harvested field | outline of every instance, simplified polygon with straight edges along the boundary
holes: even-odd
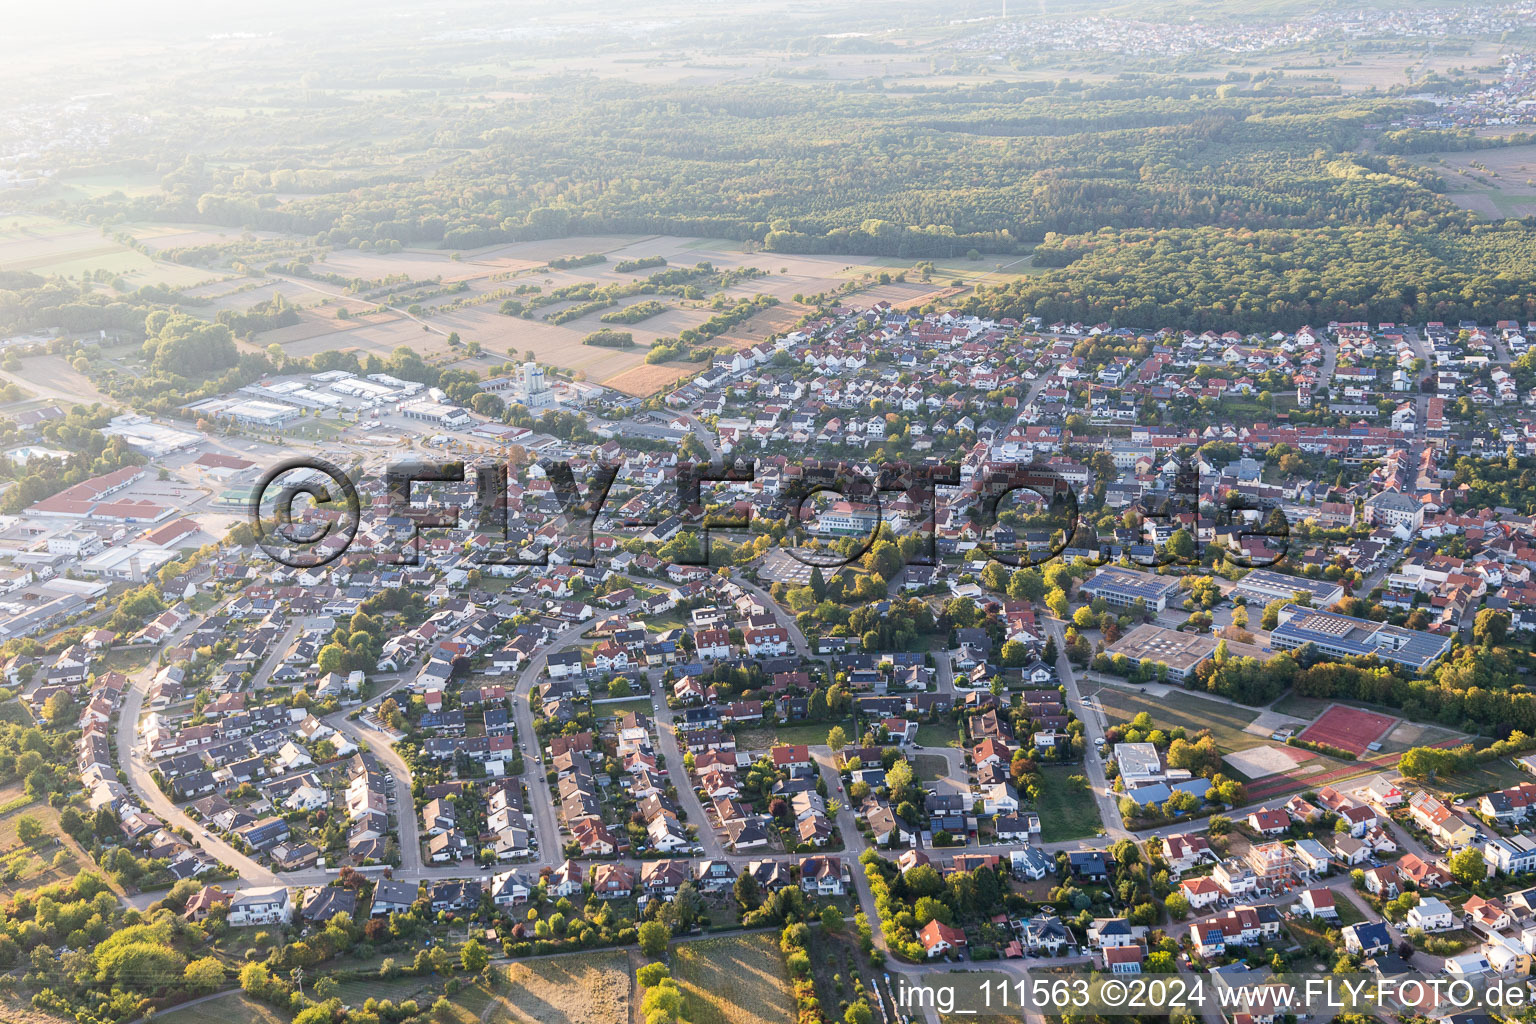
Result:
[[[1447,197],[1458,205],[1493,219],[1528,216],[1536,212],[1536,144],[1503,148],[1434,154],[1420,159],[1444,178],[1448,187]]]
[[[688,364],[665,363],[661,364],[644,364],[624,370],[600,382],[607,387],[635,397],[645,397],[667,388],[677,381],[702,369],[704,364]]]

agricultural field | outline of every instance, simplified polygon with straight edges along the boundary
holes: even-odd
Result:
[[[100,227],[72,223],[46,215],[14,215],[0,217],[0,270],[30,272],[42,276],[59,275],[76,277],[100,271],[123,278],[124,287],[129,290],[153,283],[174,286],[195,284],[225,275],[205,270],[158,262],[104,234]]]
[[[1526,217],[1536,213],[1536,144],[1506,148],[1432,154],[1420,159],[1422,163],[1439,173],[1447,184],[1447,196],[1458,205],[1493,219]]]
[[[674,947],[672,972],[684,994],[684,1019],[694,1024],[781,1024],[796,1017],[783,958],[775,933],[756,933],[732,938],[714,938],[678,944]]]
[[[1243,730],[1259,716],[1257,711],[1222,701],[1208,699],[1171,688],[1162,696],[1154,696],[1149,690],[1133,690],[1112,686],[1106,686],[1097,691],[1097,696],[1108,717],[1119,722],[1127,722],[1143,711],[1150,714],[1155,724],[1163,728],[1184,727],[1191,735],[1202,729],[1210,729],[1219,748],[1224,751],[1241,750],[1264,743],[1266,739]]]
[[[698,362],[645,363],[646,352],[656,341],[696,327],[717,313],[710,300],[719,295],[731,300],[769,294],[780,301],[705,343],[706,347],[744,348],[775,332],[789,330],[810,309],[794,296],[835,292],[851,281],[859,284],[861,300],[907,306],[954,299],[978,283],[997,284],[1029,272],[1028,259],[1014,256],[944,261],[925,281],[878,283],[879,275],[912,271],[916,261],[879,258],[849,264],[848,257],[747,252],[738,242],[674,236],[592,236],[509,244],[464,251],[411,249],[390,253],[316,249],[304,238],[192,225],[132,224],[123,228],[152,253],[204,246],[229,246],[229,257],[215,268],[162,262],[101,235],[99,229],[42,216],[0,217],[0,268],[73,275],[100,270],[122,275],[128,288],[155,282],[185,288],[210,312],[245,309],[278,295],[301,312],[301,322],[253,336],[253,349],[275,344],[296,358],[334,349],[388,357],[397,347],[408,347],[432,362],[483,370],[509,356],[533,358],[634,396],[649,396],[704,367]],[[736,281],[700,300],[662,294],[630,298],[557,324],[543,318],[578,305],[575,299],[541,307],[530,320],[499,313],[500,303],[521,285],[546,293],[580,283],[602,287],[639,280],[655,269],[628,273],[614,268],[620,261],[659,256],[673,269],[706,261],[723,270],[756,267],[762,275]],[[338,283],[272,271],[258,277],[232,265],[238,251],[253,245],[250,263],[262,267],[303,254],[314,255],[313,273],[361,281],[438,281],[464,290],[414,301],[408,295],[367,298]],[[645,298],[667,308],[634,324],[603,324],[601,315]],[[582,337],[604,326],[632,333],[636,347],[624,350],[582,345]],[[604,254],[606,262],[568,268],[550,268],[549,260],[591,253]],[[484,355],[473,358],[447,344],[450,333],[481,344]],[[77,195],[110,188],[111,182],[79,179]]]
[[[544,958],[502,967],[506,981],[481,1017],[482,1024],[613,1024],[629,1020],[632,988],[632,972],[627,953],[603,951]]]
[[[66,200],[77,196],[94,198],[119,193],[128,197],[152,195],[160,190],[162,178],[151,171],[135,174],[110,174],[69,176],[61,181]]]
[[[672,363],[637,365],[612,376],[603,381],[604,386],[633,397],[646,397],[667,388],[674,383],[701,368],[703,364],[691,365]]]
[[[1041,841],[1047,843],[1087,838],[1101,834],[1102,828],[1097,803],[1079,766],[1045,766],[1040,769],[1041,793],[1036,810],[1041,821]]]

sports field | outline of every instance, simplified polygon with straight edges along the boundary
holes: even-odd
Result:
[[[1341,705],[1333,705],[1297,736],[1298,740],[1321,743],[1347,751],[1358,756],[1365,753],[1369,745],[1380,740],[1398,720],[1392,716]]]

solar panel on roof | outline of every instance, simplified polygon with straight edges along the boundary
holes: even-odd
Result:
[[[1334,637],[1343,637],[1349,634],[1355,627],[1355,623],[1347,619],[1318,614],[1307,615],[1298,625],[1300,628]]]

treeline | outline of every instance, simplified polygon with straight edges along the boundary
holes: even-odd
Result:
[[[629,332],[622,332],[604,328],[593,332],[583,337],[582,345],[620,349],[628,349],[634,347],[633,335]]]
[[[666,265],[668,261],[664,256],[652,256],[620,261],[613,266],[615,270],[621,272],[632,272]]]
[[[1479,749],[1469,742],[1450,749],[1435,747],[1414,747],[1404,752],[1399,761],[1398,770],[1405,776],[1418,779],[1430,778],[1463,770],[1476,764],[1526,753],[1536,747],[1536,742],[1526,733],[1516,730],[1505,739]]]
[[[1525,132],[1502,136],[1483,136],[1468,130],[1444,130],[1402,129],[1383,132],[1376,141],[1376,150],[1382,153],[1403,155],[1439,152],[1460,152],[1527,145],[1536,140],[1536,134]]]
[[[1309,230],[1255,230],[1233,227],[1184,228],[1156,231],[1108,231],[1049,242],[1036,251],[1036,263],[1051,269],[971,296],[962,307],[968,312],[989,316],[1120,324],[1145,327],[1173,323],[1192,329],[1275,330],[1334,320],[1409,322],[1536,318],[1536,290],[1509,287],[1515,263],[1536,256],[1536,234],[1520,227],[1458,229],[1448,217],[1423,226],[1320,227]]]
[[[707,341],[746,321],[759,312],[779,304],[779,299],[763,292],[750,298],[742,298],[726,311],[718,313],[697,327],[683,330],[679,334],[679,341],[691,345]]]
[[[590,253],[584,255],[558,258],[552,259],[548,262],[548,266],[553,269],[570,269],[599,264],[607,263],[607,257],[600,253]]]
[[[658,315],[670,308],[665,304],[656,300],[646,300],[621,309],[603,314],[599,319],[605,323],[634,324]]]
[[[529,317],[539,308],[564,301],[579,300],[579,305],[545,316],[552,323],[563,323],[599,309],[614,305],[621,299],[642,294],[669,294],[688,299],[703,299],[708,290],[723,288],[736,281],[761,275],[767,272],[753,266],[720,271],[707,261],[688,268],[673,268],[653,274],[642,280],[603,286],[593,281],[578,282],[543,293],[536,287],[517,289],[526,297],[506,299],[499,308],[503,315]],[[664,309],[660,303],[653,304]]]
[[[300,318],[297,310],[288,304],[281,292],[275,292],[271,299],[257,303],[245,311],[222,309],[216,315],[216,321],[228,327],[235,335],[247,338],[256,333],[297,324]]]
[[[546,319],[552,324],[562,324],[615,304],[614,300],[602,297],[590,301],[579,303],[566,309],[548,315]]]
[[[264,268],[267,273],[295,276],[343,287],[351,294],[369,300],[384,298],[393,293],[414,288],[424,288],[440,284],[441,277],[417,280],[404,273],[395,274],[376,279],[350,277],[329,271],[315,270],[312,256],[304,255],[284,263],[270,263]]]

